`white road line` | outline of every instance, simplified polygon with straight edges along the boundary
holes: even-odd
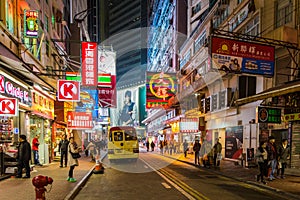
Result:
[[[176,189],[186,197],[188,198],[186,199],[193,200],[197,200],[194,197],[189,194],[175,183],[161,173],[154,168],[148,163],[143,159],[142,158],[138,158],[141,160],[155,172],[165,180]]]
[[[167,184],[168,183],[163,182],[161,183],[165,188],[170,189],[172,187]]]

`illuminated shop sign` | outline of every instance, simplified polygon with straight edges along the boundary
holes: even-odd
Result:
[[[54,119],[54,100],[47,96],[40,93],[36,91],[33,91],[32,94],[33,98],[32,107],[32,113],[44,117],[48,119]]]
[[[71,111],[67,112],[67,126],[68,128],[77,129],[92,129],[93,127],[92,113],[86,112],[76,112]]]
[[[39,25],[38,16],[38,11],[36,10],[24,10],[24,36],[27,37],[32,37],[37,38],[38,36]]]
[[[97,43],[93,42],[83,42],[81,43],[82,53],[82,85],[85,86],[97,86],[97,68],[98,70],[97,61],[97,51],[98,53]]]
[[[2,75],[0,75],[0,93],[4,95],[9,97],[13,97],[18,99],[20,103],[23,103],[27,105],[31,106],[31,98],[30,91],[21,86],[7,78]]]
[[[160,72],[162,73],[148,72],[147,71],[146,96],[146,108],[162,108],[160,107],[167,108],[168,106],[168,100],[175,95],[175,94],[177,90],[177,81],[176,76],[175,74]]]
[[[213,68],[230,73],[244,73],[265,75],[270,76],[274,76],[274,57],[275,55],[273,46],[262,45],[260,44],[241,41],[224,38],[213,37],[211,42],[212,46],[211,51],[212,62]]]
[[[258,122],[261,123],[281,123],[281,110],[280,108],[264,107],[258,107],[258,113],[257,111],[258,117]]]

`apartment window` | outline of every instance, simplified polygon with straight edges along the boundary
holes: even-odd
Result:
[[[49,40],[46,40],[46,54],[49,58],[50,54],[50,49]]]
[[[205,44],[206,40],[206,32],[202,33],[195,41],[195,53]]]
[[[190,60],[191,54],[191,50],[190,50],[184,55],[183,59],[180,60],[180,68],[181,68]]]
[[[198,13],[201,9],[201,3],[200,1],[197,5],[192,8],[192,17]]]
[[[284,4],[277,3],[275,11],[276,11],[276,28],[284,25],[292,21],[293,6],[291,2],[288,2]]]
[[[13,2],[12,0],[8,0],[6,3],[6,26],[8,30],[12,33],[14,33],[14,25],[13,23],[14,19],[13,15],[14,17],[14,11]]]
[[[259,16],[256,16],[255,18],[248,23],[242,31],[242,33],[249,35],[256,36],[260,34],[259,29]]]
[[[243,2],[243,0],[237,0],[237,4],[239,4]]]
[[[240,76],[239,79],[239,98],[243,98],[251,96],[255,94],[256,94],[256,77],[252,76]]]
[[[48,33],[49,31],[49,20],[47,16],[45,14],[45,28]]]

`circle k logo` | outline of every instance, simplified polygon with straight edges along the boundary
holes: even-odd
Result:
[[[0,115],[16,115],[17,107],[17,100],[15,99],[0,98]]]
[[[61,101],[80,101],[80,82],[76,81],[60,80],[58,80],[58,100]]]

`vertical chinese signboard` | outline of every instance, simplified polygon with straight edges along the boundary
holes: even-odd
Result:
[[[112,51],[103,50],[99,50],[98,57],[98,85],[99,103],[100,107],[115,107],[117,106],[116,97],[116,53]]]
[[[247,42],[228,39],[226,38],[212,37],[211,46],[211,54],[213,67],[223,71],[234,73],[245,73],[272,76],[274,75],[274,47],[270,46],[253,43]]]
[[[160,72],[162,73],[148,72],[147,71],[146,96],[146,108],[162,108],[160,107],[167,108],[168,106],[168,100],[175,95],[175,93],[177,89],[177,81],[176,76],[175,74]]]
[[[24,10],[24,36],[26,37],[30,37],[37,38],[38,36],[39,24],[38,17],[38,13],[40,13],[36,10]]]
[[[93,42],[83,42],[81,43],[82,51],[82,86],[97,86],[97,54],[98,50],[97,43]]]

